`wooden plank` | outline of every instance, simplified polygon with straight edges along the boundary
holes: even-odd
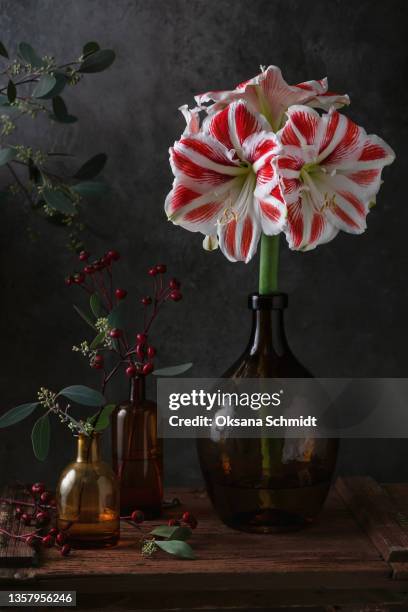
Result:
[[[388,562],[401,562],[408,561],[408,530],[402,526],[397,517],[398,511],[389,493],[373,479],[369,477],[340,477],[336,483],[336,489],[354,516],[356,520],[365,531],[381,554],[384,560]]]
[[[27,545],[24,539],[9,538],[0,532],[0,567],[26,567],[38,564],[38,557],[35,549]],[[0,503],[0,528],[16,535],[22,535],[30,533],[33,528],[23,525],[23,523],[15,518],[14,507],[10,504],[4,502]],[[0,492],[0,498],[10,499],[16,498],[22,501],[28,501],[28,494],[19,488],[6,486]]]

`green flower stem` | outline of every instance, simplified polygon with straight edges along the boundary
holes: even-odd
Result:
[[[262,233],[261,240],[260,258],[259,281],[259,294],[268,294],[278,290],[278,279],[279,257],[279,235],[273,236],[268,236]]]
[[[259,294],[269,294],[278,290],[279,247],[279,235],[273,236],[268,236],[262,233],[261,240],[259,277]],[[262,467],[262,473],[264,478],[269,478],[272,473],[272,446],[271,442],[276,442],[262,436],[261,441]],[[263,418],[265,419],[266,414],[262,414]]]

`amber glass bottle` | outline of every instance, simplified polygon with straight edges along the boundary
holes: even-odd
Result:
[[[142,376],[132,379],[131,384],[129,401],[119,405],[112,415],[112,442],[113,468],[119,479],[120,486],[121,514],[127,514],[136,509],[142,510],[147,518],[155,518],[161,515],[163,491],[163,473],[162,442],[157,436],[157,406],[155,402],[147,400],[145,396],[145,380]]]
[[[337,456],[337,440],[328,439],[240,439],[224,437],[217,441],[207,438],[198,440],[199,459],[209,495],[215,508],[223,521],[229,526],[247,531],[264,533],[299,529],[316,517],[324,502],[328,491]],[[223,377],[240,378],[307,378],[312,376],[298,361],[289,348],[285,334],[283,313],[288,301],[286,294],[277,293],[269,295],[251,294],[248,304],[253,313],[252,330],[248,346],[242,355],[225,373]]]
[[[117,478],[108,464],[102,461],[100,445],[101,434],[93,434],[93,436],[79,435],[78,440],[78,449],[76,461],[69,464],[62,473],[57,488],[57,527],[65,532],[69,543],[78,548],[91,548],[113,546],[118,542],[120,531],[119,491]]]

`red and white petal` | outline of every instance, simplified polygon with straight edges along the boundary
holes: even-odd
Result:
[[[328,91],[328,85],[327,78],[315,81],[313,80],[297,84],[295,87],[300,90],[305,96],[302,101],[302,104],[306,104],[309,106],[328,110],[332,107],[339,108],[345,105],[350,105],[350,100],[348,94],[338,94],[334,92]]]
[[[358,159],[363,148],[366,135],[364,129],[359,126],[345,116],[336,111],[332,111],[320,118],[319,132],[316,137],[319,153],[316,161],[328,169],[344,169],[352,167]]]
[[[256,252],[260,236],[260,228],[253,214],[249,212],[240,216],[232,215],[229,221],[220,222],[218,226],[218,236],[219,246],[224,255],[232,262],[241,261],[248,262]]]
[[[318,188],[324,199],[324,213],[333,225],[339,229],[351,233],[358,234],[364,232],[366,228],[366,219],[369,209],[371,198],[370,194],[352,183],[345,177],[341,175],[336,175],[332,177],[328,176],[320,176],[317,184]]]
[[[198,108],[189,109],[187,105],[183,105],[178,109],[182,114],[186,122],[186,127],[183,134],[195,134],[199,132],[200,128],[200,119],[199,115],[200,109]]]
[[[174,224],[179,225],[190,231],[206,234],[215,234],[217,226],[218,219],[226,205],[225,202],[229,202],[231,190],[233,189],[234,180],[224,184],[221,189],[212,189],[203,194],[192,189],[176,179],[174,183],[173,188],[166,198],[165,205],[165,210],[168,217]]]
[[[223,110],[209,117],[204,123],[204,130],[208,132],[212,137],[224,145],[227,150],[233,150],[239,159],[245,160],[242,150],[243,143],[249,136],[268,128],[268,126],[263,118],[251,112],[244,101],[239,101],[231,104]]]
[[[316,211],[310,203],[308,194],[302,194],[302,197],[292,204],[288,205],[287,220],[285,231],[286,238],[290,249],[304,251],[311,250],[320,244],[326,243],[332,240],[338,233],[338,228],[334,226],[324,214]]]
[[[242,150],[245,161],[251,164],[254,172],[258,175],[258,182],[266,183],[272,180],[274,172],[271,166],[271,161],[281,150],[280,144],[275,133],[262,131],[251,135],[242,143]]]
[[[286,222],[287,212],[287,206],[282,196],[279,185],[276,181],[274,186],[269,191],[269,193],[265,193],[262,188],[255,191],[255,211],[263,232],[267,235],[277,235],[283,230]]]
[[[283,146],[288,145],[303,148],[308,145],[315,147],[318,130],[321,119],[319,114],[313,109],[303,105],[294,105],[289,108],[287,112],[288,120],[282,129],[279,134],[281,142]]]

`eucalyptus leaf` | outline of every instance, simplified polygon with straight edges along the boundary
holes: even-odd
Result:
[[[167,538],[169,540],[182,540],[184,541],[188,539],[192,536],[192,531],[188,527],[182,526],[170,526],[162,525],[157,527],[150,532],[154,536]]]
[[[94,41],[88,41],[83,47],[82,54],[84,57],[99,51],[100,47],[98,43]]]
[[[75,305],[73,305],[73,307],[77,313],[88,325],[94,329],[96,329],[94,323],[90,317],[86,314],[78,307]]]
[[[58,394],[63,396],[70,400],[82,405],[89,406],[100,406],[105,404],[105,399],[103,395],[99,392],[86,386],[82,385],[72,385],[74,386],[67,387],[61,390]]]
[[[47,204],[52,208],[64,214],[69,215],[75,215],[76,211],[75,207],[73,203],[65,193],[60,190],[56,189],[47,188],[43,190],[42,194]]]
[[[99,347],[102,343],[105,337],[105,332],[100,332],[93,340],[90,345],[90,348],[93,350]]]
[[[5,165],[16,157],[17,153],[16,149],[12,148],[13,147],[10,147],[6,148],[1,148],[0,151],[0,166]]]
[[[42,98],[48,94],[54,89],[57,82],[54,76],[47,74],[41,76],[33,91],[32,95],[37,98]]]
[[[9,103],[13,103],[15,101],[17,94],[16,86],[15,85],[11,79],[9,79],[7,89],[7,95]]]
[[[157,369],[152,372],[157,376],[165,376],[170,377],[179,375],[189,370],[193,365],[193,363],[189,362],[188,363]]]
[[[84,181],[79,183],[78,183],[72,187],[72,190],[84,197],[94,197],[103,195],[109,191],[109,187],[105,183],[98,181]]]
[[[2,94],[0,94],[0,104],[1,106],[5,106],[9,105],[9,100],[7,96]]]
[[[8,53],[3,43],[0,40],[0,55],[6,58],[10,58],[9,57]]]
[[[33,449],[35,455],[38,460],[43,461],[45,460],[47,456],[49,451],[50,435],[50,420],[48,414],[45,414],[37,420],[33,427],[31,436]]]
[[[107,49],[101,49],[94,52],[86,57],[78,68],[78,72],[83,73],[93,73],[100,72],[108,68],[113,62],[115,58],[115,54],[113,50]]]
[[[53,113],[51,116],[51,118],[59,122],[64,123],[72,123],[77,121],[77,118],[74,116],[69,114],[65,103],[61,96],[57,95],[57,96],[53,97],[52,101]]]
[[[112,413],[116,408],[115,404],[109,404],[104,407],[100,414],[98,419],[98,414],[94,415],[93,419],[93,423],[95,423],[95,431],[98,432],[102,431],[108,427],[110,423],[110,417]]]
[[[103,316],[104,312],[103,313],[103,308],[101,300],[98,294],[97,293],[93,293],[90,297],[90,307],[92,312],[96,318],[99,318]]]
[[[4,414],[0,418],[0,428],[8,427],[17,423],[23,420],[32,414],[37,407],[39,406],[39,402],[32,403],[28,403],[20,405],[11,409]]]
[[[155,544],[162,550],[168,553],[184,559],[195,559],[194,553],[191,547],[187,542],[176,540],[165,540],[163,541],[155,541]]]
[[[81,166],[73,177],[79,180],[86,180],[95,178],[103,169],[106,163],[107,159],[107,155],[104,153],[99,153],[90,159]]]
[[[64,89],[67,82],[67,78],[63,73],[57,72],[54,75],[55,83],[54,87],[47,93],[41,96],[42,99],[50,99],[56,97],[60,95]]]
[[[117,328],[122,329],[124,326],[124,311],[126,307],[126,302],[122,301],[113,308],[107,318],[108,322],[110,328]]]
[[[19,43],[18,50],[20,55],[24,62],[30,65],[35,68],[39,68],[43,66],[42,60],[34,50],[31,45],[25,42]]]

